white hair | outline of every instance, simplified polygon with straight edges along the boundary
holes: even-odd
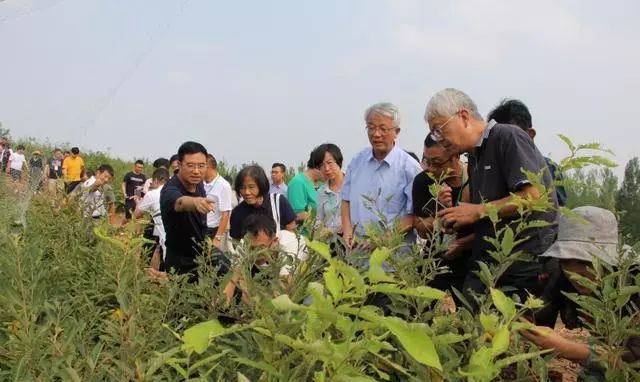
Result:
[[[468,111],[474,119],[482,120],[483,119],[472,99],[465,93],[457,89],[451,88],[446,88],[434,94],[427,104],[424,117],[425,121],[435,117],[440,117],[447,118],[452,116],[464,109]]]
[[[392,119],[393,123],[393,127],[400,128],[400,115],[399,108],[395,105],[391,103],[387,102],[381,102],[373,105],[366,109],[364,116],[365,122],[371,114],[376,114],[384,117],[388,117]]]

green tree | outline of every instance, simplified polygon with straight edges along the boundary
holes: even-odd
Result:
[[[579,170],[571,172],[567,175],[568,180],[566,188],[568,196],[568,208],[574,208],[581,206],[595,206],[607,209],[616,212],[616,198],[618,183],[618,178],[610,168],[593,168],[587,171]]]
[[[10,131],[8,128],[4,128],[1,122],[0,123],[0,138],[10,138]]]
[[[630,238],[634,243],[640,241],[640,161],[638,157],[635,157],[626,164],[624,179],[620,189],[617,194],[616,201],[616,207],[621,214],[620,225],[620,229],[621,233]]]

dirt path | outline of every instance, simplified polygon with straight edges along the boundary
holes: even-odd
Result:
[[[573,382],[577,381],[577,377],[581,370],[581,365],[577,363],[564,359],[558,358],[550,362],[549,366],[549,370],[553,372],[554,379],[551,380],[561,382]],[[559,318],[554,331],[564,337],[579,342],[586,342],[590,334],[586,329],[567,329]]]

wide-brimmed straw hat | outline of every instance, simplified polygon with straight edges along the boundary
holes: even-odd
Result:
[[[618,223],[616,217],[611,211],[593,206],[584,206],[571,210],[578,218],[561,215],[559,219],[558,234],[558,239],[542,256],[552,257],[560,259],[573,259],[585,261],[591,263],[595,257],[611,266],[617,266],[619,262],[618,247]]]
[[[36,150],[32,152],[32,155],[41,155],[41,151],[37,150]]]

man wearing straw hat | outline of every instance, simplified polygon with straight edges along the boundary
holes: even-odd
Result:
[[[42,188],[44,169],[45,166],[41,151],[36,150],[32,152],[32,157],[29,162],[29,173],[30,191],[40,191]]]

